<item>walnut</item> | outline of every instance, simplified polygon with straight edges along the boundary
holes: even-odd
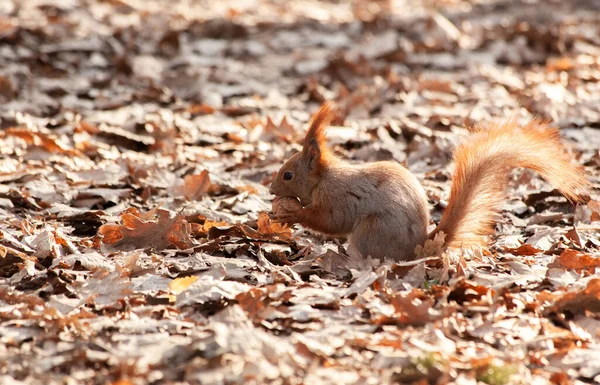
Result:
[[[293,212],[298,210],[302,208],[302,207],[298,199],[291,197],[276,197],[272,203],[272,210],[275,215],[280,214],[288,212]]]

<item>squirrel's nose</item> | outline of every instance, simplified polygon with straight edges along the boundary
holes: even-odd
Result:
[[[275,195],[274,190],[273,192],[272,184],[269,188],[269,193],[273,195]]]

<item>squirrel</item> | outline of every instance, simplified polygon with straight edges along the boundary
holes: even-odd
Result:
[[[274,222],[300,224],[316,231],[336,236],[348,236],[350,248],[359,251],[362,256],[379,259],[410,260],[416,258],[415,248],[440,233],[445,234],[444,249],[485,245],[505,197],[505,189],[512,169],[521,167],[534,170],[559,191],[572,203],[580,203],[589,200],[588,191],[590,187],[582,166],[572,163],[561,142],[558,129],[549,127],[548,123],[536,119],[521,127],[513,121],[485,126],[476,125],[467,139],[456,147],[453,154],[455,166],[448,204],[437,227],[428,235],[427,230],[430,220],[427,195],[417,178],[401,165],[392,161],[381,161],[357,165],[351,164],[334,155],[327,145],[325,130],[334,117],[334,104],[326,101],[311,118],[302,151],[293,155],[278,171],[268,190],[277,197],[273,202]]]

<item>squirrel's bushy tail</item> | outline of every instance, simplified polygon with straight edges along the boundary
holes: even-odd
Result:
[[[445,245],[451,247],[469,247],[483,244],[486,235],[491,233],[498,212],[505,197],[505,187],[512,169],[522,167],[537,171],[548,182],[572,202],[580,202],[586,200],[588,196],[589,184],[580,165],[572,163],[561,142],[558,129],[550,128],[546,122],[535,120],[524,126],[519,126],[514,121],[482,127],[476,126],[472,135],[454,150],[455,170],[448,205],[437,228],[430,234],[430,238],[441,231],[446,234]]]

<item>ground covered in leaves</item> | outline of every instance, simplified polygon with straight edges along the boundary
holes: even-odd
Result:
[[[323,384],[476,384],[547,384],[598,383],[600,379],[600,196],[600,8],[597,1],[436,0],[426,1],[289,1],[3,0],[0,9],[0,382],[42,384],[80,383]],[[268,184],[283,160],[297,150],[311,112],[328,98],[337,101],[341,111],[328,134],[337,153],[355,162],[392,159],[404,164],[422,180],[430,199],[434,219],[438,221],[448,195],[451,150],[465,133],[464,124],[506,118],[545,117],[557,124],[578,162],[584,164],[596,189],[589,204],[574,208],[532,172],[516,172],[491,250],[437,255],[434,247],[413,263],[349,262],[343,241],[271,223]]]

